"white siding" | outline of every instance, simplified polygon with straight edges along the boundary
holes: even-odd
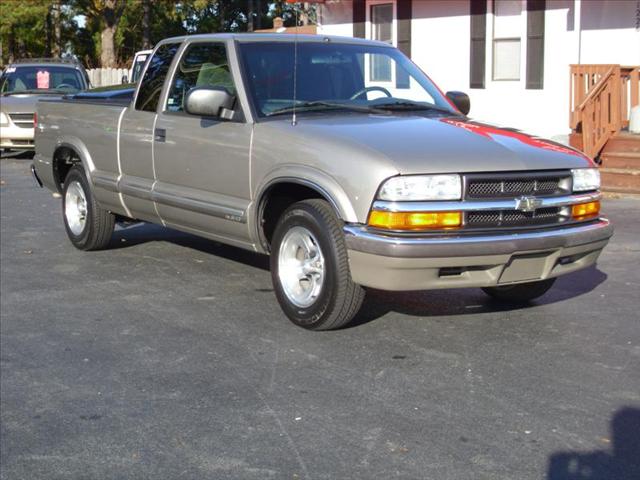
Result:
[[[522,14],[522,52],[521,79],[517,81],[492,81],[493,21],[491,3],[488,8],[487,23],[486,78],[485,89],[469,89],[469,53],[470,37],[469,0],[413,0],[412,58],[444,91],[459,90],[468,92],[471,98],[471,117],[499,125],[518,128],[537,135],[552,137],[568,134],[569,76],[569,65],[575,63],[617,63],[625,65],[640,65],[640,31],[636,30],[636,2],[624,0],[547,0],[545,19],[544,90],[526,90],[526,15]],[[351,36],[353,32],[352,19],[352,2],[328,2],[322,8],[320,33]]]

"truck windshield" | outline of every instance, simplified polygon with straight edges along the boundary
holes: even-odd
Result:
[[[294,42],[260,42],[242,43],[240,47],[250,94],[260,117],[289,113],[294,105],[299,112],[325,110],[340,111],[342,105],[345,111],[416,110],[431,110],[458,114],[438,89],[411,61],[395,48],[373,45],[363,45],[326,42],[298,42],[296,55]],[[297,55],[297,83],[294,101],[294,59]]]
[[[26,66],[8,67],[0,79],[0,91],[3,95],[8,94],[31,93],[72,93],[86,88],[81,72],[73,67],[46,65],[40,66]]]

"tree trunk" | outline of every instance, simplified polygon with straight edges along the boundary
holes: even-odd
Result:
[[[51,52],[54,58],[60,58],[62,49],[61,42],[61,30],[60,11],[61,7],[60,4],[60,0],[57,0],[52,3],[51,12],[51,19],[53,30],[53,43]]]
[[[219,2],[218,5],[219,27],[221,33],[226,31],[225,21],[226,23],[226,11],[225,6],[223,2]]]
[[[52,11],[51,7],[47,13],[45,24],[45,46],[44,57],[47,58],[51,57],[52,53]]]
[[[301,25],[306,27],[309,23],[309,9],[310,7],[308,2],[304,2],[301,9],[300,10],[300,17]]]
[[[262,0],[256,0],[256,9],[257,13],[256,22],[256,28],[261,30],[262,26]]]
[[[104,25],[101,35],[101,67],[104,68],[116,67],[115,41],[115,33],[116,29],[115,26],[110,26]]]
[[[117,66],[115,46],[115,35],[119,21],[119,17],[122,12],[123,3],[116,0],[103,0],[103,7],[102,11],[103,23],[103,28],[101,34],[101,68],[113,68]]]
[[[142,25],[142,49],[151,49],[150,32],[151,17],[150,6],[150,0],[142,0],[142,8],[143,12]]]
[[[15,48],[16,50],[15,39],[15,33],[13,25],[12,25],[9,32],[8,39],[8,63],[13,63],[15,59],[16,53]]]
[[[18,56],[20,59],[27,58],[27,50],[26,45],[24,39],[18,39],[17,45],[18,49]]]
[[[249,32],[253,32],[254,30],[254,0],[248,0],[247,22],[247,31]]]

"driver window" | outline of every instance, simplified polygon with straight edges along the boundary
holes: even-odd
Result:
[[[197,87],[224,87],[234,96],[236,93],[227,58],[225,45],[221,43],[194,43],[189,46],[183,55],[176,70],[167,100],[166,110],[170,112],[183,112],[185,98],[190,89]]]

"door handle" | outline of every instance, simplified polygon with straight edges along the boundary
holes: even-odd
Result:
[[[154,131],[154,140],[158,142],[165,142],[166,140],[166,129],[156,128]]]

